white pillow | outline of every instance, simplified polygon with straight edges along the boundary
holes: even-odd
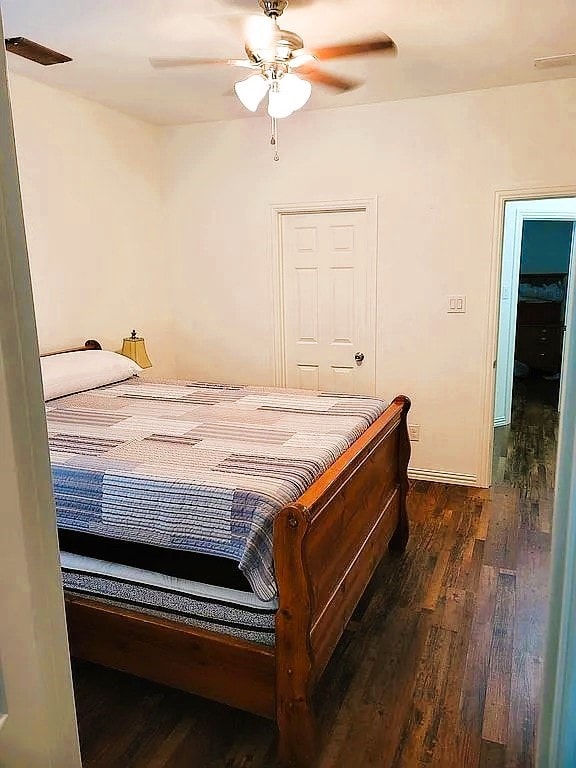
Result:
[[[45,401],[125,380],[140,373],[143,369],[128,357],[113,352],[101,350],[87,350],[70,352],[42,357],[41,362],[42,376]]]

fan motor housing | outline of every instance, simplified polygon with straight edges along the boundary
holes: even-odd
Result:
[[[294,52],[303,48],[303,39],[298,35],[290,31],[278,29],[273,46],[274,61],[288,61]],[[253,48],[246,44],[245,49],[248,58],[254,63],[258,64],[264,61],[270,60],[270,48],[263,49]]]
[[[277,18],[281,16],[288,4],[288,0],[259,0],[259,4],[262,9],[267,16],[271,18]]]

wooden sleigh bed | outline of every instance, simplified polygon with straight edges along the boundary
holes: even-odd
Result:
[[[215,700],[277,721],[280,760],[284,765],[310,768],[315,762],[317,740],[311,695],[386,548],[403,551],[408,541],[407,495],[410,446],[407,429],[408,397],[397,396],[386,410],[296,501],[282,508],[274,523],[274,563],[278,594],[275,647],[268,647],[240,639],[67,594],[66,603],[71,655]],[[88,342],[81,349],[99,349],[97,342]]]

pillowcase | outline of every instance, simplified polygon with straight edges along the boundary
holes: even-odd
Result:
[[[45,401],[125,380],[140,373],[143,369],[129,358],[115,352],[100,350],[85,350],[58,354],[40,358]]]

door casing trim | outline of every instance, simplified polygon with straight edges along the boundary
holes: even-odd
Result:
[[[273,288],[273,362],[274,386],[286,387],[286,363],[284,305],[282,232],[282,216],[305,214],[362,211],[367,212],[368,283],[375,287],[370,295],[370,304],[367,308],[367,317],[372,319],[374,326],[374,338],[373,347],[370,351],[375,362],[372,386],[372,394],[376,394],[376,383],[378,379],[378,359],[376,354],[378,330],[377,317],[378,295],[378,199],[375,195],[357,199],[307,202],[279,203],[270,205],[270,248],[272,256]]]
[[[495,369],[492,364],[496,358],[498,341],[499,313],[505,203],[514,201],[518,202],[546,198],[576,197],[576,186],[558,186],[556,187],[532,187],[510,188],[495,191],[494,200],[493,234],[488,303],[488,312],[487,331],[485,337],[483,390],[481,399],[482,427],[479,439],[480,444],[479,459],[478,484],[482,487],[490,487],[492,478],[492,461],[494,430]]]

